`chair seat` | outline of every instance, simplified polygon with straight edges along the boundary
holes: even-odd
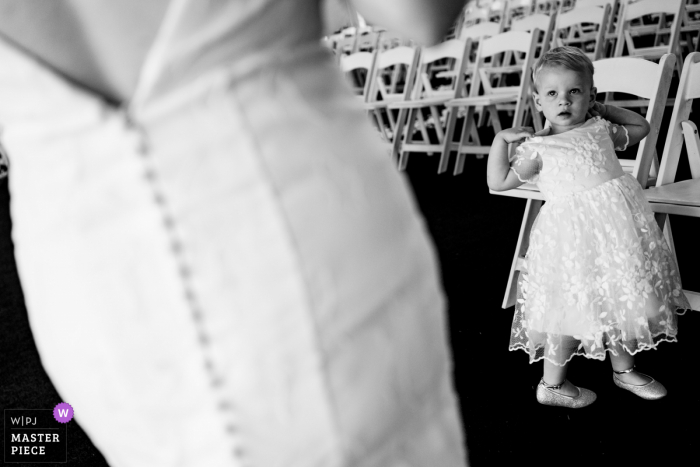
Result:
[[[388,105],[388,108],[392,109],[411,108],[420,108],[429,106],[434,105],[446,104],[451,98],[452,93],[450,96],[438,96],[423,98],[419,100],[407,101],[395,102]]]
[[[497,191],[489,190],[490,193],[495,195],[513,197],[527,199],[541,200],[545,200],[544,194],[540,192],[536,185],[531,183],[525,183],[519,187],[514,189],[503,191]]]
[[[503,73],[522,73],[522,65],[518,64],[513,65],[499,66],[484,68],[483,71],[490,74]]]
[[[647,199],[650,203],[661,203],[679,205],[700,207],[700,179],[692,179],[656,187],[648,188],[645,192]]]
[[[367,102],[363,103],[365,110],[371,110],[385,108],[394,103],[403,102],[398,99],[400,98],[393,98],[385,100],[372,102]]]
[[[532,183],[524,183],[524,184],[514,189],[499,192],[490,190],[490,194],[528,199],[545,200],[545,196],[540,191],[536,184]],[[649,176],[648,185],[654,184],[656,180],[656,177]],[[700,201],[700,193],[696,193],[694,197]],[[624,171],[627,173],[631,173],[631,168],[630,171]],[[700,204],[696,204],[696,206],[700,206]],[[667,203],[669,201],[662,201]]]
[[[443,71],[439,72],[434,76],[437,78],[453,78],[457,76],[457,72],[453,70],[448,70],[450,71]],[[466,75],[470,75],[473,71],[475,68],[473,64],[468,64],[465,68],[464,72]]]
[[[474,106],[490,105],[515,101],[518,97],[517,93],[504,93],[502,94],[495,94],[483,96],[469,97],[454,99],[447,102],[445,106],[451,107]]]

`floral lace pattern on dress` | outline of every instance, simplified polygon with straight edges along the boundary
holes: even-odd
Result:
[[[512,165],[514,171],[537,183],[547,200],[531,230],[530,243],[518,285],[518,294],[511,334],[510,350],[522,349],[529,353],[531,363],[544,358],[561,366],[576,354],[603,361],[606,350],[615,353],[622,347],[632,354],[656,346],[660,340],[675,341],[677,332],[677,310],[689,309],[690,305],[683,293],[677,265],[637,181],[623,172],[615,155],[614,148],[625,149],[629,141],[627,130],[596,117],[575,129],[562,134],[528,139],[516,152]]]

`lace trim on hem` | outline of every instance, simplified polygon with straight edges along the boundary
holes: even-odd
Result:
[[[588,359],[603,361],[607,358],[607,352],[609,352],[616,356],[618,355],[613,349],[606,347],[603,348],[603,353],[598,355],[591,355],[587,353],[575,351],[571,355],[564,363],[558,363],[552,360],[548,357],[544,355],[533,359],[529,348],[522,344],[519,343],[514,345],[509,346],[509,351],[523,350],[531,356],[529,363],[532,364],[544,359],[557,366],[564,366],[570,362],[575,356],[582,356]],[[645,350],[657,350],[658,345],[662,342],[667,342],[672,343],[677,342],[677,337],[669,337],[664,333],[660,333],[652,336],[652,339],[662,335],[664,336],[655,341],[653,345],[645,344],[640,346],[634,351],[630,351],[626,345],[622,344],[623,349],[624,349],[633,356]],[[544,346],[538,346],[535,350],[542,348]]]

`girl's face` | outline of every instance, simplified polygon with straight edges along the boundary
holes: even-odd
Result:
[[[563,67],[546,67],[541,70],[535,84],[536,90],[533,94],[536,107],[538,111],[542,111],[552,127],[550,134],[557,134],[574,128],[585,122],[586,114],[589,109],[595,103],[596,89],[591,84],[590,79],[584,75]]]

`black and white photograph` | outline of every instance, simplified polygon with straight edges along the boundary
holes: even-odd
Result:
[[[479,467],[529,465],[694,467],[700,460],[700,398],[696,375],[700,345],[700,0],[0,0],[0,398],[4,465],[87,467]]]

